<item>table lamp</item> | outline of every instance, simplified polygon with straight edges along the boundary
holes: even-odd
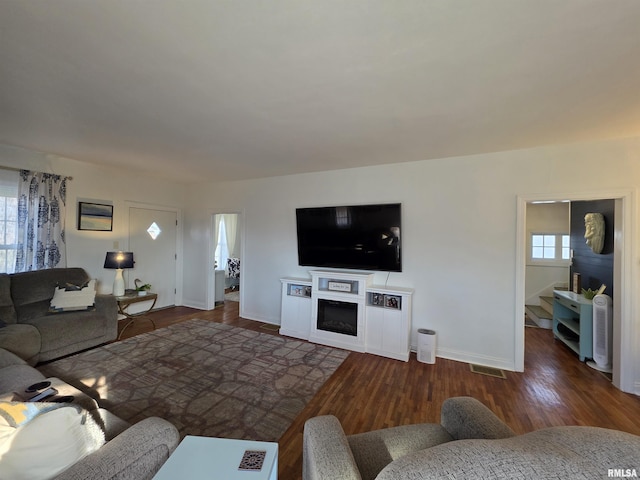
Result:
[[[126,252],[118,251],[116,252],[107,252],[104,264],[104,268],[112,269],[116,269],[116,272],[113,287],[113,296],[123,296],[125,293],[125,288],[123,274],[123,268],[134,268],[133,252]]]

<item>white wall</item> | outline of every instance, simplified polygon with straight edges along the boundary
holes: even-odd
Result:
[[[191,293],[190,303],[202,304],[205,292],[200,280],[207,276],[200,258],[207,253],[211,212],[243,210],[243,300],[240,313],[245,317],[279,324],[280,306],[280,276],[306,276],[308,269],[297,266],[295,219],[295,207],[380,202],[402,202],[403,272],[388,275],[377,272],[375,282],[414,288],[413,331],[425,327],[438,331],[438,356],[514,369],[516,364],[514,340],[516,319],[516,196],[521,195],[597,192],[601,190],[627,188],[635,190],[640,186],[640,138],[624,140],[532,149],[419,162],[245,181],[201,185],[190,190],[185,213],[186,243],[191,246],[185,259],[185,270],[191,273],[185,280],[185,290]],[[633,245],[632,278],[637,279],[637,248]],[[635,245],[636,225],[627,234]],[[639,327],[632,329],[637,339]],[[636,340],[634,354],[638,359]]]
[[[105,252],[113,249],[114,241],[126,249],[127,235],[126,201],[185,208],[183,235],[184,255],[183,304],[205,309],[212,242],[212,213],[241,212],[243,278],[241,312],[244,317],[279,324],[281,276],[306,276],[308,269],[297,266],[295,207],[361,203],[401,202],[403,207],[403,273],[376,274],[375,282],[414,288],[413,333],[419,328],[432,328],[438,332],[438,356],[510,369],[516,365],[516,324],[522,323],[517,314],[516,289],[517,195],[553,197],[565,193],[585,194],[616,189],[637,190],[640,185],[640,138],[623,140],[541,148],[446,159],[235,182],[209,183],[187,187],[125,172],[111,171],[72,160],[0,145],[0,165],[52,172],[75,177],[69,185],[67,218],[69,266],[83,266],[110,291],[113,273],[102,268]],[[114,202],[114,232],[80,232],[75,229],[77,199]],[[640,317],[636,297],[632,296],[628,344],[630,352],[625,363],[637,370],[640,363]],[[632,252],[624,266],[629,272],[633,292],[637,291],[638,270],[637,194],[633,195],[633,228],[626,232]],[[636,391],[640,392],[640,372],[633,371]]]
[[[529,239],[531,233],[570,233],[570,203],[539,204],[528,204],[526,212],[527,230],[527,238]],[[528,262],[526,267],[525,288],[525,304],[530,305],[539,305],[539,295],[543,294],[548,295],[552,292],[552,287],[558,284],[569,285],[569,266],[561,266]],[[527,252],[530,252],[530,245],[527,245]]]
[[[114,270],[104,270],[103,265],[106,252],[114,249],[115,242],[123,250],[128,247],[128,222],[127,201],[181,208],[183,204],[185,187],[167,182],[151,179],[146,176],[124,171],[109,170],[73,160],[23,149],[0,145],[0,165],[13,168],[22,168],[59,174],[65,176],[72,176],[73,180],[68,183],[66,218],[67,266],[83,267],[90,275],[98,280],[98,291],[111,294],[114,274]],[[77,204],[78,200],[83,201],[87,200],[106,203],[114,205],[114,223],[112,232],[77,231]]]

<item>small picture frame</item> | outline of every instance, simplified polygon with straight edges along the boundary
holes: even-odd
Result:
[[[113,205],[100,204],[87,202],[78,202],[78,217],[77,226],[78,230],[101,231],[113,231]]]
[[[572,289],[573,293],[578,294],[580,294],[582,290],[581,283],[581,274],[579,273],[573,273]]]
[[[304,297],[311,297],[311,287],[307,286],[294,284],[290,284],[289,287],[289,295],[293,296]]]
[[[337,281],[329,280],[327,289],[331,291],[343,292],[347,293],[351,293],[353,288],[353,284],[354,283],[350,282]]]
[[[385,304],[384,304],[386,308],[399,309],[401,309],[401,296],[391,295],[385,295]]]
[[[385,306],[385,296],[384,294],[372,292],[370,295],[370,304],[373,306]]]

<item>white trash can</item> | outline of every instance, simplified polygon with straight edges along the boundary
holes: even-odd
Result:
[[[434,330],[424,329],[418,329],[417,358],[419,362],[430,364],[434,364],[436,360],[436,333]]]

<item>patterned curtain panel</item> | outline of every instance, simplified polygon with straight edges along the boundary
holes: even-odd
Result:
[[[20,272],[66,266],[65,222],[66,188],[67,177],[46,173],[21,170],[18,194],[18,240],[15,271]]]

